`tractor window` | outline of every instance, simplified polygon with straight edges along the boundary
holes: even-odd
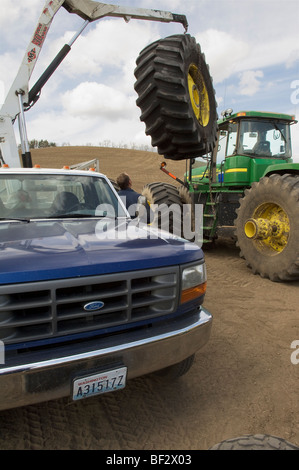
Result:
[[[228,136],[227,149],[226,156],[230,156],[236,153],[236,149],[237,131],[237,124],[233,123],[230,123],[229,125],[228,132]]]
[[[290,138],[289,125],[284,122],[280,122],[275,120],[247,120],[247,119],[240,122],[240,137],[237,152],[241,155],[247,155],[255,157],[291,158],[291,153]]]
[[[223,162],[226,156],[230,156],[236,153],[237,129],[237,123],[228,122],[225,126],[221,126],[221,130],[219,132],[219,136],[217,154],[217,164]]]
[[[222,161],[224,161],[226,153],[227,142],[228,132],[227,130],[221,130],[219,133],[218,147],[217,152],[217,164],[221,164]]]

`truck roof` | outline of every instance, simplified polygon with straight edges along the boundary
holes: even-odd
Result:
[[[33,167],[35,168],[19,168],[6,166],[0,167],[1,174],[6,172],[10,173],[29,174],[40,174],[63,175],[71,175],[94,176],[101,177],[107,179],[106,175],[92,170],[79,170],[71,169],[67,167],[61,169],[47,168]]]

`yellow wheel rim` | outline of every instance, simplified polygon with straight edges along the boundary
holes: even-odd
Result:
[[[256,208],[252,217],[245,222],[244,229],[245,234],[248,238],[252,239],[258,249],[270,255],[281,253],[287,245],[290,231],[290,226],[289,219],[285,211],[278,205],[274,203],[264,203]]]
[[[199,123],[204,127],[208,125],[210,118],[210,107],[209,98],[206,86],[204,81],[202,75],[197,67],[193,64],[189,67],[188,80],[188,89],[193,111]]]

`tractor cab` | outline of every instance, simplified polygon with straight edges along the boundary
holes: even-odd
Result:
[[[267,112],[244,111],[233,114],[231,109],[222,113],[223,119],[218,122],[218,139],[209,165],[205,165],[200,158],[194,160],[192,167],[192,182],[201,180],[203,183],[208,176],[213,183],[231,186],[243,186],[259,180],[268,166],[283,163],[292,163],[290,125],[296,122],[294,116]]]
[[[287,115],[281,115],[269,113],[249,112],[239,112],[239,113],[227,116],[224,112],[224,117],[223,121],[218,123],[219,127],[219,136],[217,152],[217,160],[232,156],[240,155],[258,158],[265,158],[270,157],[287,160],[291,157],[291,147],[290,130],[289,125],[294,122],[294,117]]]

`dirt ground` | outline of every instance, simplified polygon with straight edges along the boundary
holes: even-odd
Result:
[[[208,288],[204,305],[214,316],[211,340],[196,356],[195,363],[187,375],[172,383],[160,382],[154,375],[131,380],[124,390],[77,403],[73,403],[66,399],[0,412],[0,450],[9,449],[92,449],[115,450],[189,450],[206,449],[223,440],[247,434],[269,434],[281,437],[299,446],[298,401],[299,366],[291,362],[291,343],[299,338],[298,306],[299,302],[299,282],[277,284],[253,275],[239,256],[238,250],[230,240],[218,241],[216,248],[205,252],[208,271]],[[109,158],[103,154],[99,157],[101,170],[114,179],[121,170],[129,171],[137,189],[140,190],[145,181],[171,181],[159,171],[160,156],[126,151],[113,153],[109,151]],[[97,149],[87,148],[88,152],[80,150],[74,159],[74,150],[65,149],[64,165],[96,157]],[[35,163],[57,166],[53,149],[50,162],[48,151],[42,151],[34,154]],[[168,168],[182,178],[185,163],[168,162]]]

